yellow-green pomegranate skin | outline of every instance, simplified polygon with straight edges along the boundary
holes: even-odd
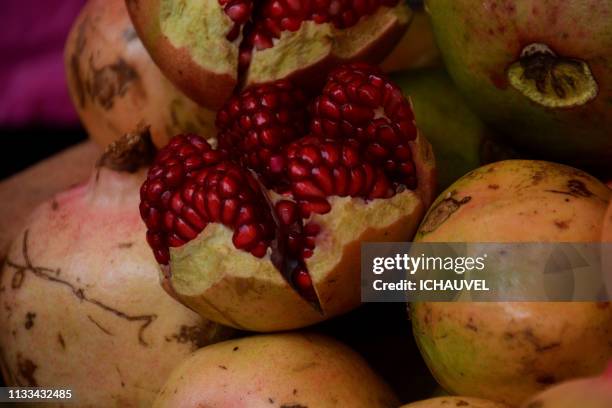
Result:
[[[582,302],[571,303],[555,302],[497,302],[479,303],[465,302],[443,303],[411,303],[410,308],[414,334],[425,361],[440,384],[452,394],[478,397],[517,406],[534,394],[555,383],[576,377],[594,375],[600,372],[612,355],[612,306],[608,303]],[[564,165],[539,161],[511,160],[493,163],[470,172],[443,192],[433,204],[417,232],[416,240],[422,242],[599,242],[602,230],[602,221],[612,193],[605,185],[586,173]],[[496,273],[490,266],[487,273]]]

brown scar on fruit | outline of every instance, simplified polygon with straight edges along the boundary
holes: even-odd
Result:
[[[120,384],[122,388],[125,387],[125,382],[124,382],[122,374],[118,366],[116,364],[115,368],[117,372],[120,382]]]
[[[279,407],[282,408],[308,408],[308,406],[302,405],[298,403],[299,404],[283,404]]]
[[[33,387],[37,387],[38,384],[34,376],[34,374],[38,367],[33,361],[27,358],[22,357],[21,353],[17,353],[17,365],[19,373],[22,379],[26,380],[27,386]]]
[[[429,233],[433,231],[446,221],[447,219],[463,205],[469,202],[472,197],[468,196],[464,197],[460,200],[455,199],[452,195],[452,193],[448,193],[448,197],[440,201],[435,207],[431,209],[420,229],[421,233]]]
[[[87,86],[88,92],[92,99],[96,101],[106,110],[110,110],[114,105],[114,101],[116,97],[123,97],[128,90],[131,83],[140,80],[140,76],[134,68],[126,62],[123,58],[119,57],[115,63],[106,65],[100,68],[96,68],[93,61],[93,55],[89,60],[89,66],[92,77],[92,83]]]
[[[470,405],[467,401],[461,400],[459,401],[457,401],[456,404],[457,407],[464,406],[468,406]]]
[[[586,186],[582,180],[572,179],[567,182],[568,191],[554,190],[545,190],[548,192],[559,194],[563,194],[572,196],[576,198],[583,197],[590,197],[594,195]]]
[[[110,336],[111,336],[115,335],[107,329],[105,328],[99,323],[90,315],[87,315],[88,320],[94,324],[97,327],[104,333]]]
[[[165,337],[166,342],[176,342],[180,344],[191,344],[192,351],[205,346],[207,342],[204,336],[205,332],[202,326],[196,325],[193,326],[181,325],[178,333],[174,333],[170,335]]]
[[[132,242],[127,242],[123,243],[119,243],[118,246],[119,249],[128,249],[133,247],[134,243]]]
[[[554,223],[559,229],[568,229],[570,221],[555,220]]]
[[[524,338],[530,343],[534,346],[536,352],[541,353],[546,352],[552,350],[561,346],[561,342],[559,341],[551,342],[546,344],[542,344],[541,340],[536,336],[531,329],[525,329],[522,333]]]
[[[31,312],[27,312],[26,315],[26,319],[24,325],[24,326],[26,330],[30,330],[34,325],[34,321],[36,317],[36,313]]]
[[[79,301],[88,303],[129,322],[136,322],[140,323],[138,330],[138,342],[143,346],[149,346],[144,337],[144,332],[157,318],[157,314],[139,315],[131,315],[125,312],[110,306],[97,299],[89,297],[85,288],[78,287],[73,283],[58,277],[60,273],[60,269],[53,269],[41,266],[35,266],[30,258],[28,251],[28,240],[29,230],[26,230],[23,235],[22,244],[22,255],[24,264],[19,264],[7,258],[6,265],[15,270],[12,280],[12,290],[20,289],[24,281],[26,274],[29,273],[35,277],[64,287],[70,291]]]
[[[58,331],[57,338],[58,342],[63,350],[67,349],[66,348],[66,344],[64,339],[61,333],[59,332]]]

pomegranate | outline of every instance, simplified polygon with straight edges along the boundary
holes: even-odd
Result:
[[[612,157],[612,139],[609,132],[612,127],[612,110],[609,105],[612,95],[612,38],[610,34],[610,17],[612,13],[612,0],[552,0],[543,4],[541,0],[487,0],[476,3],[470,0],[428,0],[425,5],[431,17],[435,36],[448,70],[468,102],[483,119],[494,126],[518,147],[529,150],[538,157],[554,159],[600,170],[609,169],[609,162]]]
[[[154,143],[159,147],[165,145],[171,136],[184,131],[197,132],[208,137],[214,137],[214,112],[200,107],[175,88],[162,74],[153,62],[137,36],[123,0],[89,0],[74,23],[65,46],[65,66],[72,101],[90,137],[103,148],[140,124],[149,125]]]
[[[607,408],[612,406],[612,364],[609,364],[607,370],[600,376],[592,378],[586,378],[569,381],[548,389],[531,398],[521,406],[524,408],[572,408],[576,407],[585,408]]]
[[[271,82],[281,79],[291,79],[310,86],[321,83],[330,69],[342,62],[360,60],[376,63],[381,61],[392,49],[410,23],[411,11],[401,0],[338,1],[252,0],[126,0],[135,27],[153,59],[176,86],[203,106],[215,109],[223,105],[235,88]]]
[[[554,383],[579,376],[592,375],[601,371],[612,356],[612,306],[606,302],[495,302],[479,303],[463,302],[445,303],[426,302],[411,304],[410,310],[415,338],[425,360],[435,378],[450,393],[489,399],[517,406],[533,394]],[[612,197],[612,191],[596,179],[582,171],[563,165],[539,161],[510,160],[490,164],[467,174],[438,197],[421,224],[414,240],[424,242],[599,242],[604,213]],[[487,265],[487,273],[496,273],[495,265]]]
[[[433,157],[428,142],[417,133],[410,105],[399,89],[376,68],[365,64],[352,64],[340,67],[331,73],[321,95],[313,101],[312,114],[308,115],[302,93],[284,80],[252,88],[229,100],[217,115],[220,150],[215,150],[201,138],[191,135],[178,136],[160,152],[141,190],[141,214],[148,228],[147,237],[159,263],[165,266],[165,286],[170,293],[206,318],[238,328],[259,331],[283,330],[302,327],[345,312],[360,304],[359,250],[361,241],[409,241],[432,198],[435,183]]]
[[[173,371],[153,406],[157,408],[171,407],[176,408],[199,406],[206,407],[309,407],[396,408],[399,402],[388,385],[368,366],[361,356],[339,342],[320,335],[304,333],[262,335],[219,343],[202,349],[188,358]]]
[[[457,407],[466,408],[509,408],[506,405],[499,403],[481,399],[479,398],[466,397],[450,396],[441,397],[433,398],[404,405],[399,408],[453,408]]]
[[[428,69],[411,71],[395,74],[393,78],[405,93],[410,95],[419,129],[432,145],[437,160],[438,186],[440,192],[466,173],[482,165],[495,161],[516,157],[518,153],[498,140],[498,135],[482,122],[474,112],[469,109],[447,73],[442,69]]]
[[[146,174],[143,160],[152,153],[145,140],[136,135],[130,135],[109,146],[88,182],[57,195],[36,210],[11,247],[0,277],[0,365],[8,386],[70,387],[80,406],[149,406],[173,367],[197,347],[229,338],[231,330],[201,318],[165,294],[159,286],[159,268],[144,239],[145,232],[137,211],[138,189]]]
[[[93,142],[87,141],[70,148],[27,169],[0,182],[0,264],[2,264],[12,242],[17,234],[21,230],[29,215],[36,207],[56,194],[85,179],[91,172],[93,164],[102,152]]]

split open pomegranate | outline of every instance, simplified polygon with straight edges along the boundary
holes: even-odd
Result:
[[[360,62],[338,67],[331,73],[321,95],[308,101],[303,92],[285,80],[253,87],[230,99],[218,113],[219,149],[212,148],[204,139],[194,135],[178,135],[160,152],[141,190],[141,214],[148,228],[147,238],[159,263],[164,265],[164,285],[171,294],[203,316],[238,328],[265,331],[302,327],[350,310],[360,304],[360,243],[364,241],[401,241],[410,239],[432,198],[435,186],[433,157],[429,144],[418,134],[409,101],[377,68]]]
[[[401,38],[411,20],[411,12],[405,2],[397,0],[214,0],[126,0],[132,19],[141,39],[159,67],[176,86],[200,104],[209,108],[219,108],[237,87],[266,83],[281,79],[290,79],[302,84],[317,85],[323,82],[327,73],[339,63],[360,60],[378,63],[390,52]]]

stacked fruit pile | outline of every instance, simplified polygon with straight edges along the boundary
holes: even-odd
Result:
[[[422,11],[414,1],[390,0],[89,0],[67,40],[65,60],[73,102],[92,139],[105,149],[88,181],[42,203],[14,238],[0,275],[0,368],[9,386],[71,387],[79,406],[236,407],[400,407],[458,407],[595,408],[612,406],[612,376],[605,366],[612,357],[612,306],[607,302],[564,302],[414,303],[407,307],[415,340],[381,342],[391,336],[373,333],[373,320],[408,326],[405,319],[388,319],[386,308],[374,319],[364,318],[360,295],[360,248],[362,242],[612,242],[612,190],[599,180],[612,178],[612,0],[579,1],[429,0]],[[443,390],[420,402],[422,378],[402,374],[409,366],[380,376],[369,365],[383,366],[376,358],[365,359],[341,343],[316,331],[332,332],[354,344],[373,342],[393,355],[414,351]],[[612,258],[604,246],[603,260]]]

